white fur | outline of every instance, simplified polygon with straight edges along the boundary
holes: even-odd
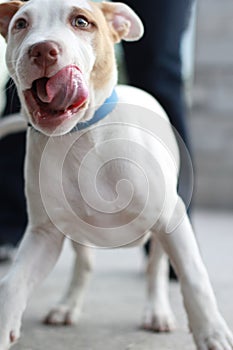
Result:
[[[1,69],[0,80],[0,116],[3,111],[5,106],[5,86],[7,79],[7,71],[5,61],[5,53],[6,45],[3,38],[1,36],[0,39],[0,65]]]
[[[201,259],[189,220],[182,201],[177,194],[177,180],[179,169],[179,158],[176,142],[168,120],[163,110],[153,98],[144,92],[134,88],[119,86],[117,90],[119,102],[114,110],[96,125],[81,132],[69,133],[77,121],[67,122],[51,136],[44,130],[37,131],[30,127],[27,134],[27,150],[25,172],[29,220],[28,227],[11,270],[1,282],[0,295],[0,350],[7,350],[20,334],[21,320],[29,296],[33,290],[54,266],[61,250],[65,235],[69,236],[73,239],[77,257],[70,286],[59,304],[52,309],[46,318],[46,322],[52,324],[65,324],[75,322],[80,315],[83,297],[92,266],[91,250],[88,246],[102,246],[108,247],[138,243],[152,235],[152,249],[147,272],[148,280],[148,298],[143,324],[144,328],[159,331],[170,331],[174,326],[174,319],[168,299],[167,260],[164,250],[168,253],[178,273],[191,329],[198,350],[226,350],[233,349],[233,336],[219,313],[206,271]],[[57,65],[51,68],[50,75],[72,61],[81,66],[88,82],[95,59],[95,49],[89,35],[84,34],[81,38],[71,35],[64,17],[74,3],[71,1],[30,0],[16,15],[13,19],[10,30],[17,16],[28,16],[31,26],[27,36],[10,35],[7,54],[9,69],[16,82],[25,115],[30,119],[21,91],[39,76],[36,67],[30,65],[27,55],[29,46],[41,40],[56,40],[64,49]],[[108,97],[114,85],[116,69],[114,65],[109,80],[101,92],[102,100]],[[91,85],[92,99],[90,106],[99,105],[98,94]],[[9,121],[5,126],[4,133],[13,129]],[[89,108],[86,112],[90,118],[94,111]],[[81,243],[87,246],[82,248]]]

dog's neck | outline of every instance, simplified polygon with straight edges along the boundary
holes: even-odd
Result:
[[[70,131],[72,132],[82,130],[96,123],[107,116],[109,114],[114,110],[118,101],[118,97],[116,92],[115,89],[112,92],[112,93],[96,111],[91,119],[84,122],[78,122],[76,126]]]

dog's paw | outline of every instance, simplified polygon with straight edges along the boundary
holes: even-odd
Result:
[[[164,310],[159,312],[153,311],[155,312],[149,311],[147,309],[147,311],[144,317],[141,328],[144,330],[161,333],[159,332],[170,332],[174,330],[175,328],[175,318],[172,311],[170,310]]]
[[[47,325],[62,325],[69,326],[75,324],[78,320],[80,315],[79,311],[74,309],[69,306],[65,305],[58,305],[51,310],[45,318],[44,317],[43,323]]]
[[[16,343],[20,336],[21,321],[23,312],[25,308],[24,298],[21,298],[20,295],[22,293],[18,293],[6,283],[1,282],[0,287],[0,350],[7,350]]]
[[[18,340],[20,336],[20,328],[14,326],[12,327],[3,327],[0,332],[0,350],[7,350],[11,348]]]
[[[233,336],[227,325],[226,325],[224,320],[220,320],[222,321],[220,322],[213,327],[209,327],[208,331],[205,332],[201,331],[196,334],[195,333],[193,334],[196,345],[198,350],[233,350]]]

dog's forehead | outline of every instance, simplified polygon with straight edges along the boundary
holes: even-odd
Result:
[[[36,12],[37,11],[45,11],[51,9],[59,9],[63,10],[64,9],[68,9],[71,7],[76,7],[80,8],[85,9],[91,12],[93,11],[93,7],[91,5],[89,0],[39,0],[31,0],[28,2],[21,8],[23,11],[27,9],[27,10],[31,8],[33,12],[34,8]]]
[[[52,1],[50,0],[45,0],[45,1],[53,3],[52,4],[53,7],[55,1],[62,6],[68,6],[68,7],[72,6],[77,7],[91,11],[92,11],[92,8],[89,1],[87,0],[57,0],[50,2]]]

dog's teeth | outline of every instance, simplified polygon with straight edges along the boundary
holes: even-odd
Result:
[[[36,118],[41,118],[42,116],[40,111],[34,111],[33,113],[33,117]],[[43,118],[44,118],[44,117],[43,116]]]

